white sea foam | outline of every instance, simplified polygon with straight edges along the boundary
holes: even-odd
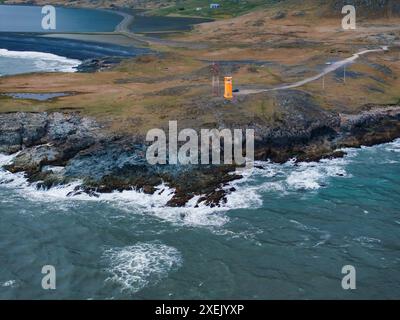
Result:
[[[200,196],[195,197],[188,202],[185,207],[168,207],[167,204],[173,197],[175,190],[163,184],[156,188],[156,192],[151,195],[138,191],[132,190],[120,192],[115,192],[107,194],[101,194],[100,199],[128,213],[137,213],[151,215],[159,219],[167,221],[174,224],[202,227],[218,227],[222,226],[228,222],[229,218],[224,214],[228,209],[227,207],[215,208],[211,208],[203,204],[197,205],[197,202]]]
[[[138,190],[115,191],[111,193],[97,194],[97,196],[91,196],[85,193],[76,194],[75,189],[81,185],[80,180],[69,184],[56,186],[49,189],[44,189],[38,188],[36,183],[29,184],[23,172],[14,174],[0,168],[0,186],[15,190],[20,196],[32,201],[37,201],[54,203],[56,199],[58,203],[76,201],[101,201],[118,208],[130,214],[147,214],[172,223],[182,225],[201,226],[206,227],[221,226],[227,223],[229,219],[224,213],[229,207],[219,208],[211,208],[201,204],[196,206],[197,201],[200,196],[194,198],[184,207],[173,208],[167,206],[168,201],[173,197],[175,190],[163,184],[157,187],[155,194],[146,194]],[[5,165],[12,161],[13,156],[0,156],[0,166]],[[231,198],[231,209],[241,200],[240,195],[238,199],[236,195]]]
[[[360,236],[353,239],[353,240],[361,245],[361,246],[369,248],[374,248],[379,245],[383,242],[379,239],[365,236]]]
[[[110,281],[120,285],[123,291],[127,290],[134,293],[139,291],[145,287],[157,284],[161,280],[167,277],[169,273],[181,267],[183,261],[180,253],[176,248],[156,242],[145,243],[141,242],[134,245],[120,248],[113,248],[105,251],[103,257],[109,266],[106,270],[111,276],[105,281]]]
[[[221,227],[230,221],[227,211],[231,210],[249,208],[260,208],[263,204],[263,194],[272,192],[276,192],[278,196],[283,196],[288,193],[300,190],[316,190],[324,186],[331,177],[346,176],[345,168],[347,159],[336,159],[332,160],[324,160],[319,163],[304,163],[296,164],[293,160],[281,165],[268,162],[256,162],[256,168],[239,173],[243,175],[242,179],[231,182],[225,189],[235,188],[235,192],[231,192],[226,196],[227,201],[219,207],[210,208],[203,203],[197,204],[201,196],[197,196],[190,200],[185,207],[168,207],[167,203],[172,199],[175,190],[164,184],[158,186],[155,194],[146,194],[137,190],[99,194],[95,197],[84,193],[78,194],[74,191],[81,183],[77,181],[67,185],[55,187],[47,190],[37,188],[35,184],[29,185],[22,173],[12,174],[4,170],[0,170],[0,183],[17,190],[22,196],[35,201],[54,202],[55,199],[59,201],[103,201],[130,214],[142,214],[151,215],[157,218],[174,224],[201,227]],[[0,166],[12,161],[14,156],[0,156]]]
[[[14,158],[19,154],[17,152],[16,154],[10,155],[8,155],[0,154],[0,167],[4,166],[11,163]]]
[[[319,162],[303,163],[299,163],[295,165],[292,165],[292,169],[288,175],[285,182],[288,188],[294,190],[315,190],[319,189],[324,186],[328,183],[329,178],[336,177],[343,177],[347,175],[345,168],[349,160],[343,159],[333,159],[331,160],[322,160]]]
[[[226,204],[221,207],[215,208],[211,208],[203,204],[196,205],[200,196],[197,196],[190,200],[185,207],[168,207],[167,204],[173,197],[175,190],[163,184],[157,187],[155,194],[146,194],[140,191],[133,190],[117,191],[111,193],[97,194],[97,197],[89,195],[85,193],[77,194],[74,190],[82,184],[79,180],[69,184],[57,186],[49,189],[45,189],[37,188],[37,183],[29,184],[23,173],[14,174],[0,168],[0,184],[4,187],[13,189],[26,199],[33,201],[49,202],[60,201],[102,201],[112,206],[117,207],[129,214],[133,213],[146,214],[154,216],[158,218],[175,224],[206,227],[220,227],[229,222],[229,217],[225,214],[227,210],[243,208],[257,207],[262,204],[261,196],[255,192],[257,187],[254,187],[252,194],[248,194],[248,190],[239,186],[240,181],[232,183],[232,186],[236,186],[238,191],[228,195]],[[11,163],[17,154],[9,156],[0,154],[0,167]],[[63,168],[56,167],[58,171]]]
[[[24,188],[28,187],[29,185],[26,178],[24,173],[21,173],[13,174],[1,168],[4,166],[10,164],[17,155],[17,153],[12,155],[8,155],[0,154],[0,184],[6,186],[6,187],[15,189]]]
[[[22,63],[27,64],[26,68],[30,72],[34,71],[55,72],[76,72],[76,67],[80,65],[82,61],[75,59],[71,59],[53,54],[49,53],[38,52],[32,51],[12,51],[5,49],[0,49],[0,59],[2,58],[6,59],[8,65],[14,63],[16,67],[12,69],[17,71],[21,64]],[[20,72],[10,71],[11,74],[18,73],[24,73],[23,67]],[[5,73],[8,74],[7,70]]]
[[[400,139],[398,139],[391,143],[388,143],[386,149],[387,150],[391,152],[396,152],[400,153]]]
[[[22,196],[35,201],[43,201],[54,202],[55,199],[59,201],[101,201],[118,208],[129,214],[149,215],[174,224],[201,227],[215,227],[220,228],[229,222],[230,218],[227,212],[231,210],[240,209],[259,208],[263,206],[263,195],[272,193],[278,197],[283,197],[290,193],[296,193],[300,190],[306,192],[314,192],[328,185],[332,178],[341,178],[350,176],[346,171],[346,166],[360,149],[346,149],[348,156],[340,159],[324,160],[320,162],[304,163],[297,163],[293,160],[281,165],[269,162],[255,162],[255,168],[239,172],[244,178],[232,182],[224,188],[228,190],[235,187],[235,192],[228,192],[227,201],[219,207],[210,208],[203,203],[197,204],[201,196],[196,196],[187,203],[185,207],[168,207],[167,203],[172,199],[175,190],[164,184],[158,186],[155,194],[146,194],[140,191],[131,190],[101,194],[96,197],[83,193],[77,195],[74,189],[80,185],[79,181],[63,186],[54,187],[48,190],[38,189],[34,184],[29,186],[23,174],[12,174],[4,170],[0,171],[0,181],[17,190]],[[14,156],[0,156],[0,165],[4,165],[12,160]]]
[[[317,190],[327,185],[330,179],[336,177],[348,177],[349,175],[346,171],[346,167],[350,160],[351,156],[338,159],[322,160],[319,162],[303,162],[297,163],[294,159],[289,161],[284,164],[277,164],[269,162],[256,162],[256,168],[249,170],[250,173],[244,173],[245,190],[243,190],[244,198],[258,199],[253,193],[277,192],[281,195],[285,195],[291,192],[296,192],[300,190],[309,191]],[[256,186],[252,181],[256,181]]]
[[[13,288],[17,287],[17,281],[15,280],[9,280],[7,281],[6,281],[2,283],[0,283],[0,286],[3,287],[9,287]]]

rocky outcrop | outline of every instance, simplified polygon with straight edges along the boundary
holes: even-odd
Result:
[[[389,106],[378,108],[374,108],[373,106],[369,106],[370,110],[368,110],[356,115],[342,115],[341,123],[341,134],[340,138],[337,142],[337,147],[359,147],[360,145],[370,146],[391,141],[399,137],[400,127],[400,106]]]
[[[89,59],[84,61],[77,67],[77,71],[83,73],[88,73],[106,70],[111,68],[119,64],[123,59],[122,57],[105,57],[103,58],[99,58]]]
[[[155,187],[163,182],[176,190],[175,195],[168,204],[172,206],[182,206],[196,195],[206,194],[207,203],[212,206],[217,204],[226,195],[218,190],[229,182],[239,177],[231,174],[232,167],[228,166],[155,166],[149,165],[146,159],[146,145],[142,142],[138,142],[136,137],[121,137],[107,132],[102,125],[86,117],[82,117],[77,113],[9,113],[0,115],[0,152],[10,154],[18,152],[13,162],[4,168],[12,173],[25,172],[30,182],[36,182],[39,187],[50,188],[59,184],[63,184],[79,179],[84,183],[69,195],[79,194],[83,192],[94,196],[98,193],[136,189],[148,193],[155,193]],[[53,171],[52,166],[62,167],[62,170]]]
[[[176,191],[168,206],[183,206],[195,196],[201,196],[198,202],[202,202],[210,206],[216,206],[226,201],[226,194],[236,190],[227,187],[230,182],[241,177],[232,173],[236,167],[229,165],[154,165],[149,165],[146,159],[146,144],[137,137],[131,136],[122,137],[108,132],[102,124],[76,113],[12,113],[0,114],[0,152],[9,154],[19,152],[14,161],[4,169],[14,172],[25,172],[30,182],[36,182],[39,187],[50,188],[56,185],[78,180],[82,180],[82,185],[76,188],[70,195],[85,193],[96,197],[100,193],[133,189],[141,190],[146,193],[154,193],[158,185],[165,183]],[[256,160],[270,159],[277,162],[284,162],[291,158],[296,157],[298,161],[316,161],[322,158],[343,156],[344,152],[336,149],[388,142],[400,136],[400,106],[386,106],[378,108],[369,105],[364,112],[354,115],[348,115],[326,112],[313,103],[311,98],[307,93],[288,92],[284,95],[277,93],[276,98],[282,110],[282,118],[273,126],[267,127],[256,121],[251,126],[256,132]]]
[[[62,145],[62,150],[59,151],[67,158],[71,156],[67,153],[72,153],[92,143],[96,139],[105,137],[98,123],[87,118],[83,118],[76,113],[49,113],[2,113],[0,116],[0,152],[5,153],[14,153],[23,149],[52,142],[54,149]]]
[[[279,118],[274,121],[272,125],[267,126],[261,122],[254,125],[256,136],[256,155],[257,159],[264,160],[270,159],[273,161],[282,163],[293,157],[297,157],[300,160],[309,160],[310,157],[315,158],[315,146],[317,146],[321,153],[325,154],[333,151],[331,146],[324,148],[327,150],[322,150],[324,147],[336,138],[340,129],[340,117],[338,113],[325,111],[316,103],[311,95],[305,92],[298,90],[288,90],[274,93],[274,102],[280,113]]]

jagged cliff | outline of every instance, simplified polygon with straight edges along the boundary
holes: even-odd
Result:
[[[226,165],[213,166],[205,165],[190,166],[184,165],[150,165],[146,159],[146,143],[138,136],[119,136],[111,133],[94,120],[75,113],[14,113],[0,114],[0,152],[9,154],[19,152],[12,162],[4,168],[12,173],[25,172],[30,182],[35,182],[40,188],[48,188],[78,180],[83,182],[71,195],[85,193],[96,197],[99,193],[136,189],[149,193],[154,193],[157,186],[163,182],[176,190],[175,195],[167,205],[173,206],[183,206],[196,195],[202,196],[199,201],[211,206],[215,206],[226,200],[225,193],[234,192],[234,188],[226,188],[229,182],[241,177],[231,173],[236,168]],[[323,111],[311,102],[309,96],[301,92],[294,91],[277,98],[283,109],[290,108],[290,112],[282,118],[279,126],[269,128],[255,122],[249,126],[255,129],[256,147],[255,154],[256,160],[271,159],[278,162],[284,162],[295,156],[300,161],[313,161],[328,157],[341,157],[344,153],[336,148],[347,147],[356,147],[388,142],[400,136],[400,106],[373,107],[359,114],[347,115]],[[291,106],[292,102],[297,106],[294,110]],[[56,165],[57,170],[51,168]]]

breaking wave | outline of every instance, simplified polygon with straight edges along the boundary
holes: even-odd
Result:
[[[235,192],[228,192],[225,203],[218,207],[211,208],[202,203],[198,204],[199,196],[192,198],[185,207],[174,208],[165,206],[173,196],[175,190],[164,184],[157,187],[155,194],[146,194],[140,191],[132,190],[102,194],[90,195],[84,193],[78,194],[74,192],[75,188],[81,185],[80,181],[47,189],[39,189],[36,184],[29,184],[23,173],[13,174],[0,168],[0,184],[14,190],[24,197],[30,200],[47,202],[62,201],[102,201],[129,214],[133,213],[150,215],[174,224],[201,227],[222,227],[230,221],[230,217],[226,213],[231,210],[242,209],[255,209],[263,206],[263,195],[270,193],[275,193],[279,196],[284,196],[290,193],[302,191],[307,192],[314,192],[328,185],[331,178],[348,177],[346,166],[352,158],[350,149],[349,155],[342,159],[322,160],[321,162],[297,163],[293,160],[283,164],[278,164],[267,162],[257,162],[255,168],[240,172],[244,178],[232,182],[224,188],[229,189],[235,188]],[[10,163],[16,155],[9,156],[0,155],[0,167]]]
[[[10,280],[6,281],[2,283],[0,283],[0,286],[3,287],[9,287],[14,288],[18,286],[17,283],[17,281],[15,280]]]
[[[387,144],[387,146],[386,150],[392,152],[400,152],[400,139],[398,139],[392,142]]]
[[[279,164],[268,162],[255,162],[255,168],[244,174],[244,178],[242,182],[249,184],[251,182],[256,185],[252,187],[248,187],[247,191],[258,191],[262,193],[274,191],[279,192],[284,195],[291,192],[306,191],[314,191],[327,186],[331,178],[340,177],[351,177],[346,171],[346,167],[350,161],[354,153],[350,150],[345,151],[349,153],[346,157],[336,159],[322,160],[319,162],[303,162],[297,163],[294,159],[289,161],[284,164]]]
[[[81,60],[71,59],[49,53],[30,51],[10,51],[6,49],[0,49],[0,75],[9,74],[14,74],[32,72],[76,72],[76,68],[81,64]],[[12,65],[12,69],[8,68]]]
[[[103,258],[108,265],[106,272],[111,275],[105,281],[110,281],[121,286],[123,291],[126,290],[135,293],[148,286],[155,285],[161,280],[167,277],[170,272],[179,269],[182,265],[182,257],[179,251],[175,248],[159,243],[156,242],[152,243],[138,243],[134,245],[120,248],[114,248],[104,251]]]

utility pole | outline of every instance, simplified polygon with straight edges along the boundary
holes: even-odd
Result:
[[[344,83],[346,83],[346,65],[344,65]]]
[[[219,96],[220,92],[220,68],[218,63],[213,62],[212,66],[211,64],[212,82],[212,92],[213,96]]]

